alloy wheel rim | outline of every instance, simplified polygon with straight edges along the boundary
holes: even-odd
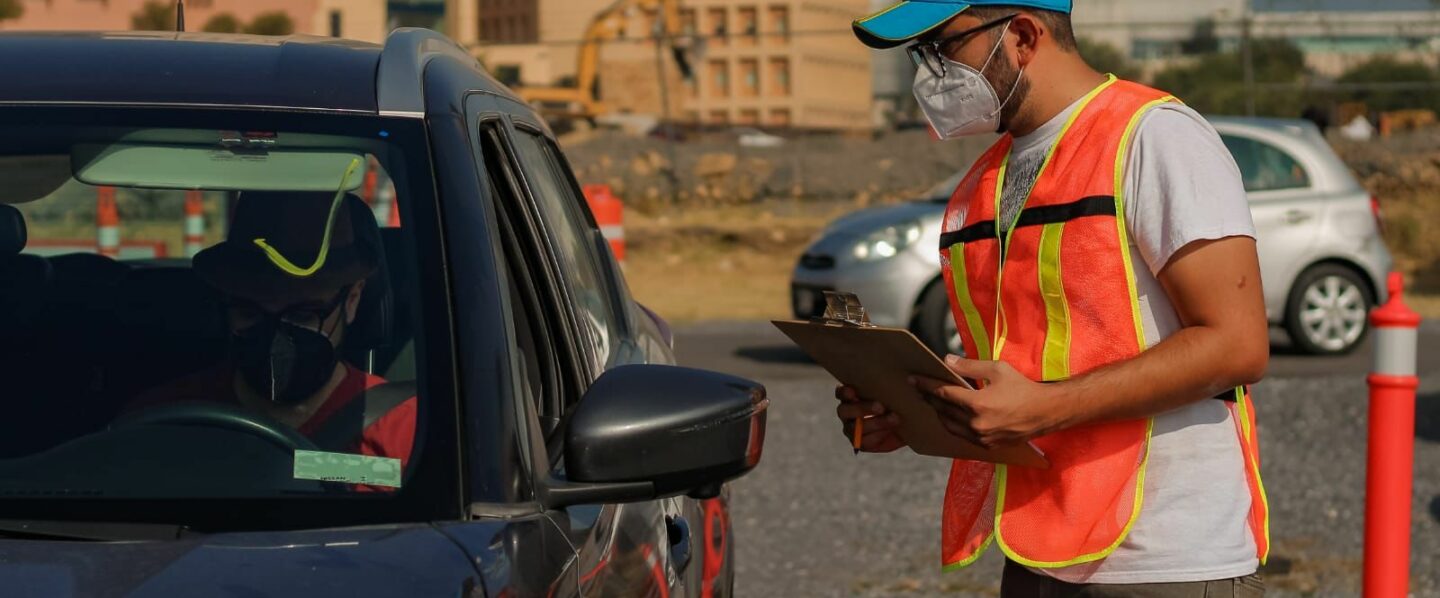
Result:
[[[1305,290],[1300,308],[1300,321],[1305,334],[1309,341],[1317,346],[1330,351],[1343,350],[1356,342],[1365,330],[1367,312],[1363,292],[1355,283],[1340,276],[1326,276],[1310,284]]]

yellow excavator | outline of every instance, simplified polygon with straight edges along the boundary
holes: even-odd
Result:
[[[588,25],[577,55],[577,66],[574,87],[516,87],[515,91],[523,100],[537,106],[547,115],[588,119],[610,112],[599,96],[599,58],[602,45],[621,36],[632,10],[659,12],[658,25],[663,28],[662,39],[668,40],[671,52],[683,77],[688,80],[693,76],[688,59],[688,37],[684,33],[680,13],[679,0],[617,0],[597,14]]]

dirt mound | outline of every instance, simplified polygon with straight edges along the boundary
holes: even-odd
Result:
[[[658,138],[638,138],[601,130],[562,140],[568,157],[582,183],[607,183],[627,204],[649,213],[669,213],[674,207],[749,204],[773,199],[842,200],[860,204],[913,199],[941,181],[970,165],[992,141],[989,137],[940,143],[932,140],[924,130],[880,134],[876,137],[832,134],[790,137],[777,147],[742,147],[735,133],[712,133],[670,144]]]
[[[1433,128],[1405,135],[1363,143],[1343,141],[1334,142],[1335,149],[1365,187],[1378,198],[1381,207],[1385,239],[1395,256],[1398,269],[1408,274],[1417,290],[1431,293],[1440,291],[1440,237],[1431,226],[1436,214],[1440,212],[1440,129]]]

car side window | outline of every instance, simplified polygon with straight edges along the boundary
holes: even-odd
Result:
[[[1250,138],[1234,135],[1222,134],[1222,140],[1232,154],[1240,169],[1245,190],[1250,192],[1305,188],[1310,186],[1310,178],[1306,170],[1293,156],[1276,146]]]
[[[544,276],[534,263],[527,261],[524,248],[529,247],[538,252],[535,238],[526,236],[522,231],[533,230],[527,222],[519,196],[519,182],[505,157],[507,153],[501,140],[499,122],[481,125],[482,160],[486,173],[486,185],[500,215],[501,238],[506,249],[505,256],[517,346],[513,347],[520,362],[519,366],[522,395],[536,405],[543,433],[548,439],[558,427],[563,408],[561,381],[556,345],[559,341],[552,333],[552,325],[543,315],[543,305],[547,302],[540,292]],[[537,259],[532,252],[531,259]]]
[[[584,199],[575,193],[551,147],[538,135],[519,129],[513,143],[522,169],[564,272],[569,278],[575,304],[573,308],[583,335],[597,361],[597,368],[604,365],[621,338],[620,321],[606,272],[605,261],[610,258],[599,251],[599,232],[587,215]]]

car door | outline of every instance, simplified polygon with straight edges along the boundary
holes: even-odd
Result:
[[[1283,305],[1285,296],[1296,277],[1305,266],[1316,242],[1323,217],[1323,204],[1317,199],[1309,169],[1297,155],[1284,149],[1279,140],[1269,139],[1259,133],[1241,129],[1223,129],[1221,138],[1236,160],[1249,200],[1257,235],[1257,245],[1267,306]],[[1283,314],[1271,313],[1270,320],[1277,320]]]
[[[592,595],[649,595],[634,593],[643,587],[667,596],[661,589],[669,584],[669,594],[693,596],[729,596],[728,583],[734,576],[729,542],[728,489],[718,497],[702,500],[685,497],[674,497],[640,505],[636,504],[617,506],[613,513],[606,513],[617,536],[640,548],[630,560],[641,568],[637,572],[633,566],[616,567],[624,579],[644,578],[648,580],[637,587],[627,581],[606,580],[597,569],[582,569],[581,589]],[[517,121],[517,151],[522,161],[532,165],[538,180],[548,172],[555,180],[537,185],[559,201],[537,202],[549,223],[567,222],[574,232],[577,269],[595,267],[595,276],[576,277],[607,288],[589,290],[590,297],[607,296],[611,305],[604,316],[617,321],[624,316],[637,320],[622,323],[620,342],[609,344],[610,350],[594,353],[596,371],[631,363],[655,362],[674,363],[670,349],[644,350],[636,338],[655,339],[638,331],[640,325],[654,325],[650,315],[631,300],[619,267],[604,236],[593,217],[562,152],[549,137]],[[613,557],[597,547],[601,535],[592,534],[581,548],[582,560],[590,553],[603,564]],[[577,321],[596,322],[596,315],[577,316]],[[574,303],[577,310],[590,309],[584,300]],[[591,346],[601,348],[607,345],[592,341]],[[593,326],[587,330],[603,330]]]
[[[506,128],[486,132],[502,150],[523,187],[533,227],[532,234],[542,241],[548,258],[540,271],[548,272],[549,290],[560,298],[554,320],[571,342],[556,353],[570,356],[562,370],[575,378],[545,417],[545,445],[553,475],[564,478],[561,437],[563,417],[574,407],[589,384],[609,367],[636,361],[641,356],[631,337],[623,291],[606,261],[610,259],[604,240],[544,129],[525,114],[510,114]],[[551,514],[570,538],[576,551],[581,596],[653,596],[683,595],[682,578],[689,560],[688,524],[682,513],[683,499],[673,498],[621,505],[601,504],[571,506]]]

